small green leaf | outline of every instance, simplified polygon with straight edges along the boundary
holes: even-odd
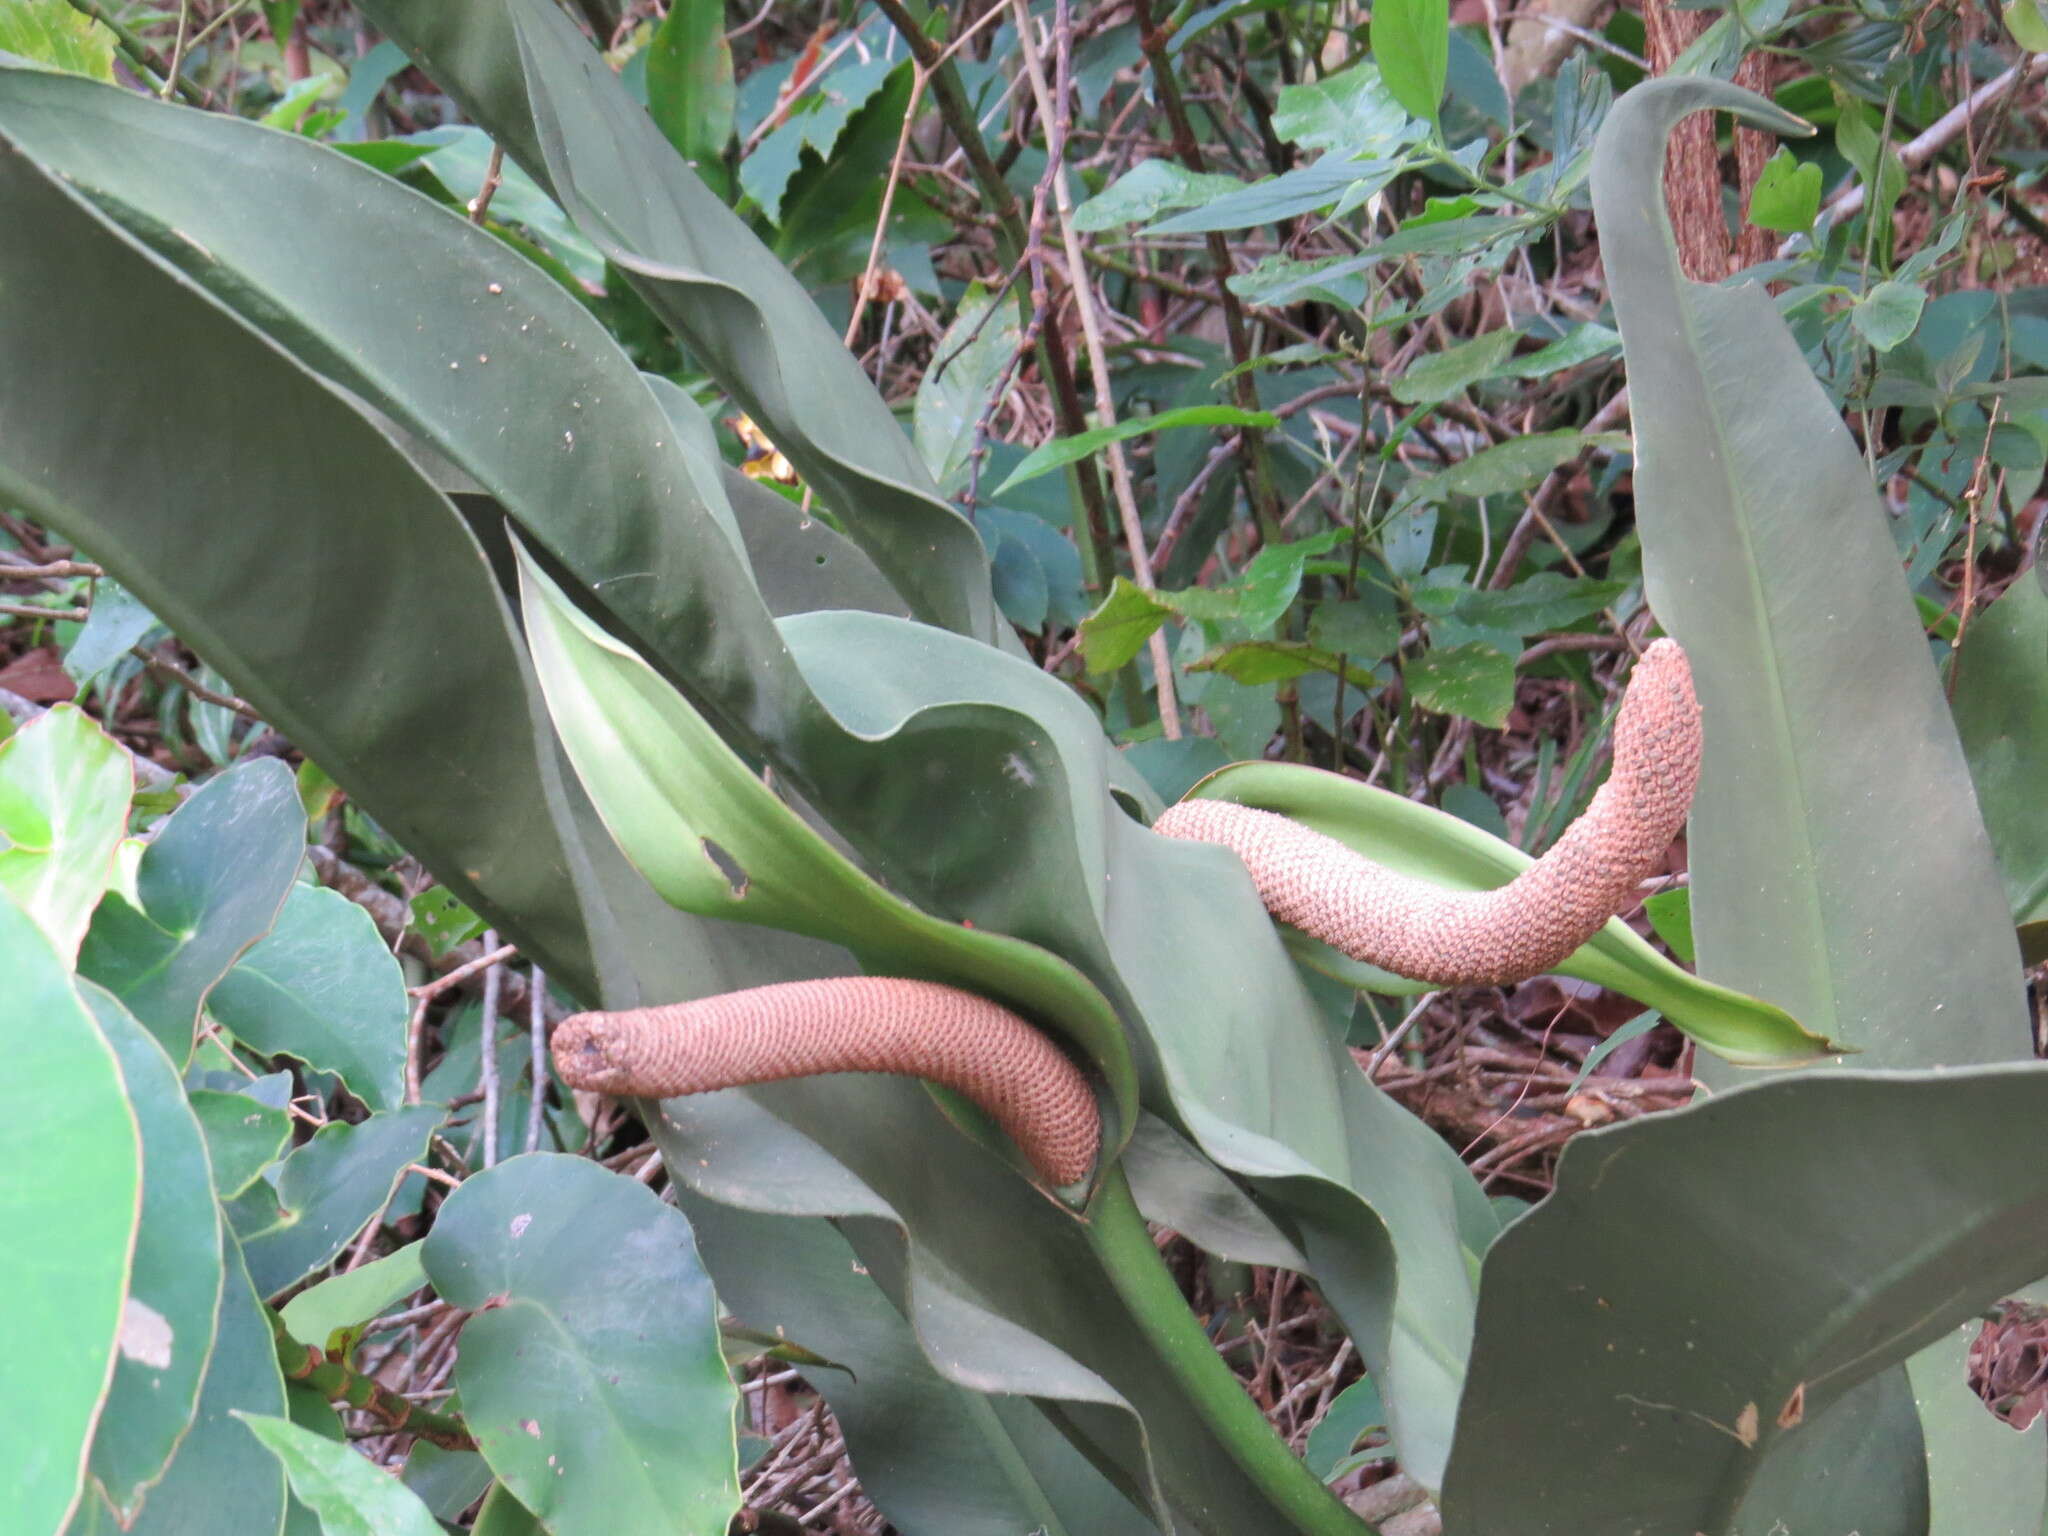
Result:
[[[110,29],[63,0],[0,0],[0,51],[59,72],[81,75],[107,83],[113,83],[112,61],[117,39]]]
[[[961,299],[955,318],[936,347],[936,366],[921,380],[913,408],[913,440],[932,478],[949,494],[967,484],[969,453],[975,448],[975,429],[993,403],[995,390],[1003,383],[1022,334],[1016,304],[1006,293],[992,296],[974,282]]]
[[[333,1332],[372,1320],[397,1301],[415,1292],[426,1283],[421,1258],[422,1244],[415,1241],[382,1258],[332,1276],[298,1293],[280,1313],[289,1332],[302,1343],[323,1348]]]
[[[1074,212],[1074,225],[1079,232],[1098,232],[1155,219],[1162,213],[1203,205],[1214,197],[1241,189],[1243,184],[1228,175],[1194,173],[1171,161],[1148,159],[1139,162],[1102,192],[1082,203]],[[939,355],[943,356],[948,349],[942,346]]]
[[[305,821],[291,770],[278,759],[246,760],[206,783],[169,819],[144,851],[136,879],[141,911],[115,893],[102,900],[79,954],[78,971],[111,991],[157,1036],[180,1067],[189,1056],[200,1007],[218,981],[247,949],[270,930],[291,890],[305,847]]]
[[[1304,1458],[1310,1470],[1327,1482],[1333,1479],[1364,1437],[1385,1427],[1386,1415],[1377,1384],[1369,1377],[1359,1380],[1339,1393],[1307,1439]]]
[[[1292,604],[1298,590],[1309,551],[1301,544],[1276,544],[1263,547],[1248,564],[1239,585],[1238,618],[1254,633],[1262,632],[1278,621]]]
[[[275,1213],[273,1219],[240,1234],[250,1274],[261,1295],[271,1296],[300,1280],[334,1257],[383,1208],[405,1166],[425,1154],[428,1138],[445,1113],[439,1105],[420,1105],[373,1116],[355,1126],[333,1120],[283,1161],[273,1197],[266,1186],[257,1186],[258,1203]]]
[[[1111,592],[1080,626],[1082,655],[1090,673],[1112,672],[1131,661],[1174,610],[1120,575],[1113,580]]]
[[[1555,571],[1540,572],[1504,590],[1478,589],[1459,583],[1443,586],[1420,585],[1413,593],[1415,605],[1433,618],[1450,620],[1475,628],[1502,630],[1525,636],[1546,630],[1560,628],[1602,610],[1626,590],[1626,583],[1567,577]]]
[[[1497,372],[1519,338],[1513,329],[1502,328],[1420,358],[1392,383],[1391,390],[1396,400],[1406,404],[1436,404],[1461,395],[1469,386]]]
[[[1399,643],[1401,628],[1399,615],[1391,601],[1361,597],[1318,604],[1310,618],[1307,635],[1311,644],[1321,649],[1358,658],[1380,659],[1393,653]]]
[[[444,886],[435,885],[413,897],[409,905],[411,929],[425,939],[431,953],[438,959],[457,946],[480,935],[489,924]]]
[[[674,148],[721,197],[729,195],[729,179],[721,157],[733,135],[735,96],[733,58],[726,38],[723,0],[674,0],[647,50],[648,110]]]
[[[204,1133],[217,1196],[230,1201],[247,1190],[264,1168],[281,1156],[290,1135],[290,1117],[285,1111],[263,1103],[247,1094],[196,1088],[189,1091],[189,1101]]]
[[[281,1463],[294,1495],[317,1514],[323,1536],[440,1536],[441,1527],[415,1493],[344,1441],[338,1442],[279,1417],[269,1417],[238,1411],[233,1413]]]
[[[115,850],[125,833],[133,781],[129,755],[73,704],[60,704],[22,727],[0,744],[0,885],[35,919],[67,962],[77,954],[95,908],[114,877]]]
[[[1500,728],[1505,722],[1514,698],[1515,662],[1483,643],[1469,643],[1448,648],[1433,648],[1408,663],[1404,674],[1416,702],[1433,711],[1465,717],[1490,728]]]
[[[2007,30],[2017,44],[2029,53],[2048,52],[2048,17],[2038,0],[2006,0],[2002,13]]]
[[[1342,656],[1299,641],[1252,640],[1219,647],[1188,666],[1191,672],[1217,672],[1242,684],[1257,685],[1284,681],[1314,671],[1329,672],[1364,690],[1376,685],[1369,672],[1344,665]]]
[[[1592,360],[1618,354],[1621,348],[1621,339],[1618,332],[1600,324],[1586,323],[1537,351],[1523,356],[1509,358],[1498,371],[1502,375],[1526,379],[1542,379]]]
[[[1316,80],[1282,86],[1275,101],[1272,123],[1275,135],[1304,149],[1330,151],[1348,158],[1386,157],[1417,137],[1421,131],[1383,77],[1382,68],[1368,59]]]
[[[734,1415],[736,1393],[720,1349],[717,1304],[684,1216],[637,1183],[565,1154],[524,1154],[468,1179],[442,1206],[424,1248],[425,1270],[443,1299],[476,1312],[464,1329],[455,1375],[467,1421],[492,1469],[551,1530],[675,1531],[680,1536],[723,1536],[739,1501]]]
[[[1378,0],[1372,11],[1370,38],[1372,51],[1388,89],[1410,114],[1436,124],[1448,72],[1449,26],[1448,0]]]
[[[409,1003],[400,967],[366,910],[331,889],[295,883],[271,932],[261,939],[216,986],[207,1001],[210,1014],[246,1045],[267,1056],[288,1056],[318,1070],[336,1074],[371,1111],[396,1108],[402,1096]]]
[[[1652,1008],[1624,1023],[1592,1050],[1587,1055],[1568,1092],[1576,1093],[1607,1056],[1629,1041],[1647,1033],[1662,1021],[1662,1015]]]
[[[1788,148],[1781,148],[1766,162],[1751,193],[1748,220],[1758,228],[1787,233],[1801,233],[1811,228],[1820,205],[1823,175],[1818,163],[1800,161]]]
[[[1645,899],[1644,910],[1654,930],[1682,964],[1691,965],[1696,963],[1691,924],[1691,895],[1689,886],[1681,886],[1654,894]]]
[[[1915,284],[1893,280],[1878,283],[1851,310],[1851,320],[1857,330],[1878,352],[1888,352],[1909,338],[1917,327],[1926,302],[1926,291]]]
[[[1130,418],[1112,427],[1097,428],[1066,438],[1053,440],[1032,451],[991,495],[998,497],[1013,488],[1050,471],[1087,457],[1110,443],[1180,427],[1254,427],[1268,430],[1281,424],[1278,417],[1267,411],[1248,411],[1236,406],[1216,405],[1181,407],[1150,416]]]
[[[1454,495],[1476,497],[1506,494],[1529,488],[1558,466],[1571,459],[1594,441],[1573,429],[1526,435],[1479,451],[1436,474],[1410,484],[1408,495],[1411,500],[1437,500]]]

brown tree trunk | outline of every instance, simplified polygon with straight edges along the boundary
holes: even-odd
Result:
[[[1770,233],[1744,225],[1732,253],[1724,214],[1715,115],[1703,112],[1688,117],[1675,128],[1667,148],[1665,186],[1682,267],[1697,282],[1717,282],[1737,268],[1768,258],[1773,248]],[[1670,0],[1643,0],[1648,58],[1659,75],[1713,23],[1713,13],[1674,9]],[[1739,191],[1744,211],[1763,165],[1774,151],[1775,137],[1740,127],[1735,134]],[[1766,56],[1752,52],[1741,61],[1735,82],[1759,93],[1767,88]]]

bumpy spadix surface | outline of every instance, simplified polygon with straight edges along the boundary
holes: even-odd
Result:
[[[984,1108],[1050,1183],[1063,1186],[1087,1176],[1100,1142],[1100,1120],[1094,1096],[1079,1070],[1039,1031],[997,1003],[946,985],[905,979],[854,977],[782,983],[690,1002],[621,1012],[576,1014],[559,1025],[552,1040],[556,1066],[569,1086],[626,1096],[663,1097],[824,1073],[877,1072],[918,1076],[954,1088]]]
[[[1615,723],[1612,773],[1588,807],[1536,864],[1506,886],[1483,892],[1454,892],[1383,868],[1334,840],[1276,814],[1219,801],[1185,801],[1164,812],[1153,829],[1165,835],[1222,844],[1240,855],[1271,915],[1350,955],[1404,976],[1445,985],[1508,984],[1551,970],[1637,899],[1640,882],[1656,872],[1689,811],[1703,750],[1701,723],[1688,660],[1675,641],[1653,641],[1638,664]]]

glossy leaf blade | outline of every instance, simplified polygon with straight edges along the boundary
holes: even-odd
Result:
[[[577,883],[550,811],[552,765],[538,761],[513,637],[475,541],[399,451],[329,388],[232,318],[17,152],[0,155],[0,196],[15,213],[0,232],[0,345],[35,388],[0,390],[0,491],[93,553],[225,675],[278,728],[332,770],[388,829],[576,990],[594,992]],[[131,494],[134,463],[171,464],[145,505]],[[366,626],[357,593],[380,590],[379,623]],[[0,71],[0,101],[12,101],[28,75]],[[114,422],[128,450],[118,462],[100,449]],[[121,359],[119,368],[80,368],[78,358]],[[263,421],[260,452],[246,429]]]

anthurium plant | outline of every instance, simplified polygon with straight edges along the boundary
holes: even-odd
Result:
[[[732,1330],[803,1344],[874,1504],[904,1532],[1350,1532],[1368,1528],[1274,1433],[1224,1365],[1158,1254],[1149,1222],[1221,1256],[1309,1275],[1367,1366],[1396,1458],[1454,1534],[2038,1531],[2048,1494],[2040,1433],[2012,1433],[1970,1397],[1961,1358],[1979,1312],[2048,1271],[2048,1071],[2030,1057],[2016,924],[2040,913],[2020,850],[2040,848],[2037,764],[2043,592],[2016,584],[1945,699],[1865,464],[1762,288],[1698,286],[1679,272],[1659,177],[1673,124],[1710,109],[1793,136],[1805,125],[1755,95],[1702,77],[1645,82],[1615,103],[1590,178],[1629,376],[1646,598],[1665,634],[1638,669],[1671,696],[1634,773],[1662,820],[1595,803],[1586,860],[1631,828],[1660,855],[1690,804],[1692,972],[1602,910],[1528,961],[1643,1000],[1699,1045],[1701,1101],[1577,1138],[1548,1199],[1508,1226],[1448,1144],[1364,1077],[1318,999],[1327,982],[1411,992],[1495,974],[1414,965],[1276,897],[1256,849],[1312,836],[1317,891],[1360,875],[1398,937],[1429,901],[1517,884],[1478,941],[1518,944],[1593,880],[1391,792],[1297,765],[1235,764],[1170,808],[1115,747],[1089,701],[1023,657],[992,593],[988,553],[806,293],[688,165],[567,16],[545,1],[373,0],[362,8],[493,137],[785,456],[828,520],[727,468],[696,400],[636,365],[562,284],[459,213],[310,140],[50,72],[0,69],[0,492],[99,561],[584,1014],[555,1041],[564,1078],[633,1094],[671,1181],[668,1201],[553,1142],[485,1143],[420,1242],[362,1266],[335,1264],[451,1132],[451,1101],[407,1083],[404,986],[358,908],[298,880],[307,818],[288,770],[258,758],[216,777],[125,853],[129,781],[114,747],[68,710],[0,745],[0,1016],[17,1068],[7,1076],[5,1479],[24,1529],[434,1530],[483,1499],[476,1530],[724,1532],[739,1510]],[[461,1324],[450,1397],[413,1405],[354,1369],[365,1326],[424,1288]],[[290,1082],[236,1076],[252,1053],[340,1078],[367,1115],[292,1132]],[[403,1486],[346,1446],[334,1404],[417,1441]],[[720,1029],[709,1070],[662,1054]]]

